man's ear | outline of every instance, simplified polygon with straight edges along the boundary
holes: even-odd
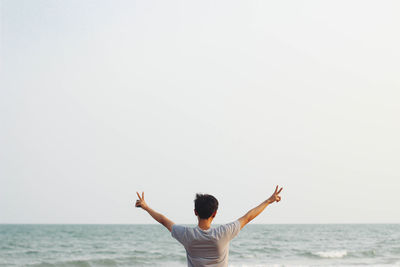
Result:
[[[216,216],[217,212],[216,210],[212,215],[212,219],[213,218]]]
[[[194,212],[197,217],[198,215],[198,214],[196,210],[194,208]]]

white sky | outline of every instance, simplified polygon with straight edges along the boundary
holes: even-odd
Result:
[[[193,200],[196,191],[214,194],[220,200],[220,210],[215,222],[222,223],[236,219],[271,194],[276,184],[284,186],[282,203],[272,205],[254,223],[400,223],[400,106],[400,1],[80,1],[29,1],[1,0],[0,173],[0,223],[154,223],[146,213],[134,207],[135,191],[144,190],[148,204],[178,223],[195,223]]]

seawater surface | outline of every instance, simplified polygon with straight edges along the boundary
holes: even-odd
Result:
[[[186,256],[184,248],[175,240],[165,228],[160,225],[12,225],[2,224],[0,228],[0,266],[162,266],[175,267],[186,266]],[[244,228],[230,244],[229,267],[244,266],[366,266],[400,266],[400,224],[354,225],[339,224],[319,225],[262,225],[250,224]]]

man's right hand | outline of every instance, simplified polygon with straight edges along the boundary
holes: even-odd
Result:
[[[138,192],[136,192],[139,199],[137,200],[135,205],[136,207],[140,207],[145,210],[148,208],[147,204],[144,199],[144,192],[142,192],[142,196],[140,196]]]
[[[268,198],[267,202],[271,204],[275,202],[279,202],[281,200],[281,196],[279,196],[279,195],[283,188],[280,188],[278,191],[278,186],[276,186],[276,188],[274,192],[270,197],[271,198]]]

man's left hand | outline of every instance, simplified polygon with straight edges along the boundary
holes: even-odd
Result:
[[[137,200],[135,205],[136,207],[140,207],[145,210],[149,207],[148,206],[144,199],[144,192],[142,192],[142,196],[139,196],[141,195],[137,192],[136,192],[139,199]]]

